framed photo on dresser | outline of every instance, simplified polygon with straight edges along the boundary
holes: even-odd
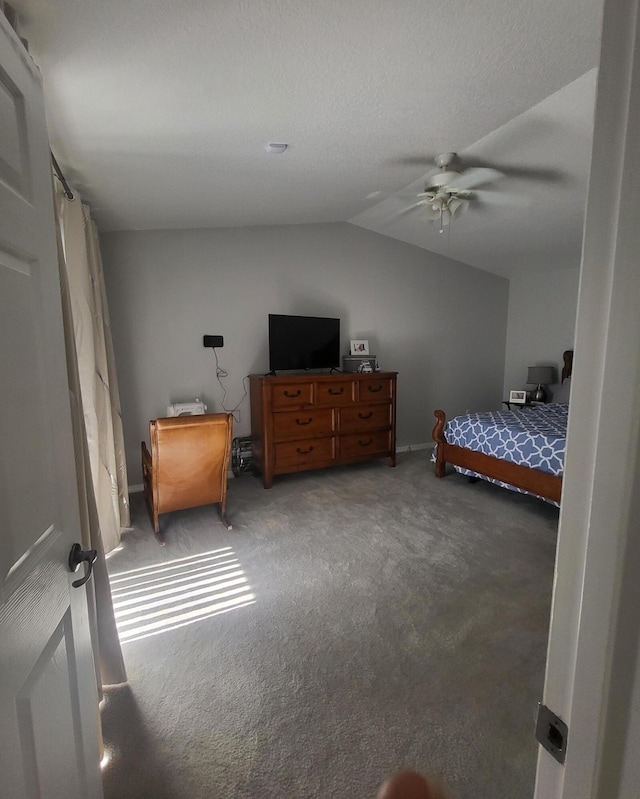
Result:
[[[350,355],[369,355],[369,344],[367,340],[350,340]]]

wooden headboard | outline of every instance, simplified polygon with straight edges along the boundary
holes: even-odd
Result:
[[[561,378],[561,382],[565,380],[566,378],[571,376],[572,372],[573,358],[573,350],[568,350],[563,353],[563,366]]]

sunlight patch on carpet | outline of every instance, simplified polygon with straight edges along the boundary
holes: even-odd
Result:
[[[134,641],[208,619],[213,616],[253,604],[255,598],[244,572],[231,547],[223,547],[208,552],[138,568],[111,575],[110,579],[116,622],[121,643]]]

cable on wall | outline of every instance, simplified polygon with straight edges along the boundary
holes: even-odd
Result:
[[[228,377],[228,372],[219,365],[218,357],[216,348],[212,348],[214,354],[216,366],[216,377],[223,393],[220,405],[225,412],[232,414],[235,421],[239,423],[240,419],[235,415],[239,407],[247,395],[247,386],[245,381],[249,378],[245,376],[242,381],[243,389],[243,395],[233,409],[228,409],[225,405],[227,390],[222,381],[222,379]]]

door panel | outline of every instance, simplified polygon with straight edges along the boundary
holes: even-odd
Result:
[[[39,540],[48,528],[50,521],[48,509],[52,506],[54,494],[52,475],[53,468],[51,448],[42,444],[48,440],[46,399],[41,388],[43,365],[38,343],[42,336],[37,310],[37,295],[39,283],[36,266],[19,259],[0,249],[0,294],[3,298],[3,311],[0,317],[0,338],[8,344],[2,356],[3,375],[9,375],[9,391],[3,394],[3,407],[0,419],[3,441],[12,442],[12,459],[3,458],[3,481],[6,487],[7,513],[14,523],[9,525],[10,535],[7,570],[11,569],[22,555]],[[39,482],[39,490],[33,494],[31,502],[25,503],[24,498],[30,495],[34,478]]]
[[[24,199],[30,201],[30,182],[28,149],[25,145],[25,133],[26,127],[25,108],[21,91],[8,74],[0,65],[0,180],[13,190]]]
[[[0,372],[3,382],[0,418],[0,527],[0,770],[3,794],[14,799],[63,796],[67,799],[97,799],[102,795],[99,766],[97,694],[89,630],[85,587],[72,589],[68,560],[72,544],[81,540],[61,308],[48,143],[39,71],[0,13]]]
[[[74,769],[57,769],[58,758],[64,762],[73,762],[75,754],[75,736],[63,736],[60,740],[60,748],[51,746],[51,740],[58,740],[58,728],[75,730],[73,707],[77,702],[74,673],[70,666],[74,652],[70,615],[68,611],[54,632],[30,674],[17,694],[16,705],[16,714],[23,761],[30,766],[24,770],[30,796],[57,797],[78,795],[82,788],[80,773]],[[56,704],[55,713],[50,712],[52,700]]]

